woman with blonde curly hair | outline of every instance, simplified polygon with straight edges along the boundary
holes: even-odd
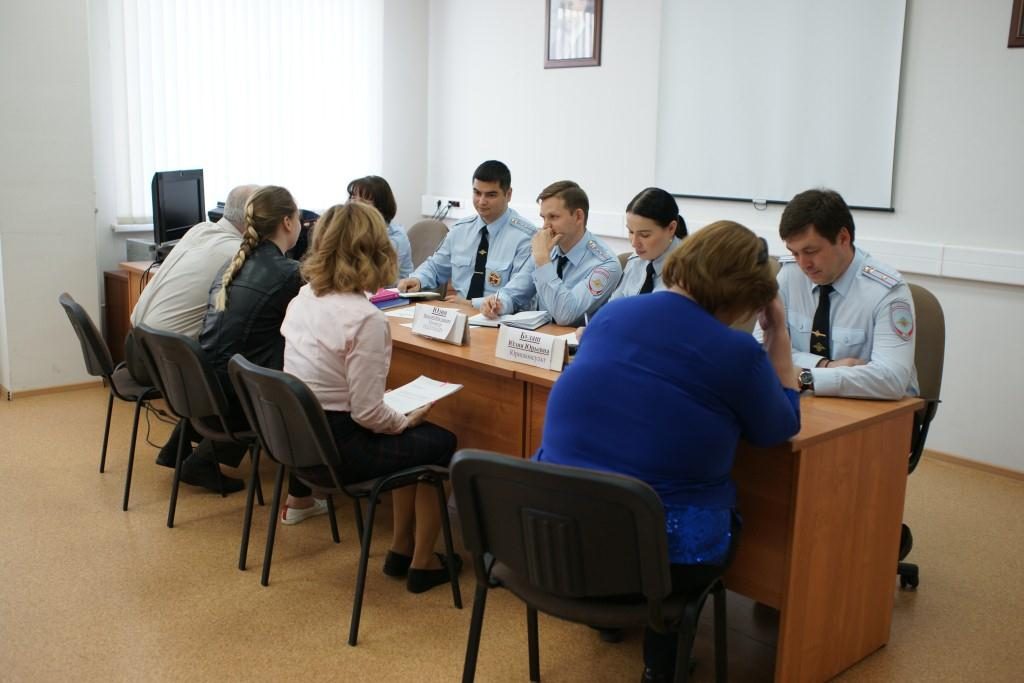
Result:
[[[735,486],[730,474],[739,439],[764,447],[782,442],[799,431],[799,400],[786,321],[766,243],[743,225],[722,220],[692,234],[668,256],[661,274],[667,289],[609,302],[596,314],[574,360],[550,392],[539,461],[617,472],[646,481],[658,494],[664,506],[673,588],[680,593],[704,585],[721,573],[730,556],[738,527]],[[673,680],[677,638],[648,629],[644,639],[645,681]],[[764,349],[750,334],[729,328],[731,324],[758,311],[765,334]],[[635,397],[628,401],[608,400],[611,395]]]
[[[447,465],[457,447],[454,433],[424,421],[430,405],[403,416],[382,401],[391,357],[390,330],[385,316],[365,296],[396,279],[396,254],[390,242],[382,216],[374,207],[357,201],[328,208],[315,225],[311,246],[301,268],[307,281],[289,307],[281,330],[285,338],[284,370],[305,382],[321,402],[339,451],[346,457],[334,465],[348,481],[364,481],[417,465]],[[394,522],[393,541],[384,563],[384,574],[405,578],[409,592],[419,593],[450,580],[443,558],[433,551],[441,523],[435,490],[428,486],[415,485],[393,491]],[[286,505],[304,504],[292,491]]]

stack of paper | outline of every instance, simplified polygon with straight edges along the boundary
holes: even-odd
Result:
[[[488,318],[481,314],[474,315],[469,320],[470,325],[494,327],[502,325],[524,329],[534,330],[551,321],[551,315],[546,311],[523,311],[515,314],[504,315],[494,319]]]
[[[407,414],[421,407],[437,401],[462,389],[463,385],[437,381],[422,375],[415,380],[401,387],[392,390],[385,393],[383,399],[384,403],[402,414]]]

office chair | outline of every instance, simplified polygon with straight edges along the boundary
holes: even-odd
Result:
[[[448,232],[448,227],[440,220],[429,219],[416,222],[407,230],[407,236],[410,242],[414,267],[417,267],[434,253]]]
[[[124,487],[122,509],[126,511],[128,506],[136,445],[140,410],[145,401],[161,397],[157,388],[136,380],[124,362],[114,365],[109,349],[88,313],[66,292],[59,296],[58,301],[65,311],[80,342],[87,371],[91,376],[102,377],[109,388],[109,393],[99,471],[104,473],[113,402],[115,398],[135,404],[132,432]]]
[[[252,460],[252,470],[248,487],[249,501],[256,493],[262,506],[263,500],[258,473],[259,450],[256,435],[247,425],[239,427],[233,418],[228,401],[217,377],[196,340],[181,334],[157,330],[146,325],[139,325],[134,332],[150,375],[156,383],[172,412],[181,420],[187,420],[191,427],[202,436],[214,442],[237,444],[248,450]],[[190,441],[186,430],[179,439],[167,519],[167,528],[173,528],[182,466]],[[226,495],[221,487],[221,496]]]
[[[659,632],[678,631],[678,662],[688,663],[702,606],[709,594],[714,597],[716,682],[727,680],[725,589],[719,576],[695,594],[673,594],[663,507],[656,493],[647,484],[629,477],[576,468],[551,465],[467,448],[455,455],[451,465],[451,476],[466,547],[472,552],[477,584],[462,680],[467,683],[474,680],[487,594],[490,587],[504,587],[526,603],[530,680],[540,681],[537,618],[537,610],[570,621],[608,629],[647,624]],[[688,681],[689,665],[676,665],[675,681]]]
[[[416,466],[374,479],[360,482],[346,482],[333,464],[346,456],[337,447],[319,401],[303,382],[290,374],[257,366],[236,353],[229,362],[229,374],[245,411],[269,457],[278,463],[261,584],[267,586],[284,477],[286,469],[314,491],[327,495],[335,543],[338,539],[331,495],[345,495],[352,498],[361,547],[348,643],[356,646],[376,509],[382,493],[413,484],[425,483],[434,487],[438,495],[454,605],[461,610],[462,603],[443,482],[448,479],[448,468],[434,466]],[[309,468],[326,468],[325,479],[311,478]],[[360,504],[360,499],[367,499],[367,514],[364,524]]]
[[[633,254],[633,252],[625,252],[617,255],[620,267],[624,271],[627,263],[629,259]]]
[[[909,284],[915,310],[917,342],[915,348],[915,362],[920,390],[920,397],[926,401],[925,406],[914,414],[913,428],[908,473],[913,473],[920,460],[931,423],[935,416],[940,398],[944,358],[945,332],[944,316],[942,308],[935,296],[924,287],[914,284]],[[909,526],[903,524],[901,530],[899,560],[897,572],[902,588],[916,589],[919,583],[919,568],[915,563],[903,562],[913,547],[913,537]]]

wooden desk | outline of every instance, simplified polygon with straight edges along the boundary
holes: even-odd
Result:
[[[780,610],[775,681],[827,681],[884,645],[889,635],[913,412],[923,404],[919,399],[884,402],[804,396],[801,402],[802,431],[788,443],[774,448],[740,447],[733,471],[744,525],[736,558],[726,577],[729,589]],[[467,385],[463,391],[438,403],[429,418],[458,434],[460,447],[480,448],[529,457],[539,446],[548,392],[560,374],[494,358],[497,331],[489,328],[473,328],[470,347],[457,347],[417,337],[392,318],[394,349],[389,385],[395,387],[422,374]],[[542,331],[561,334],[568,329],[552,327]]]
[[[104,334],[114,362],[123,360],[124,343],[126,335],[131,328],[130,317],[144,287],[155,273],[156,268],[149,270],[153,262],[121,262],[118,270],[104,272],[104,282],[106,309]]]

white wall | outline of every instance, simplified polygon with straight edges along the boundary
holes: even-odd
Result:
[[[601,67],[543,70],[545,3],[516,0],[432,0],[430,4],[429,113],[427,193],[469,198],[472,172],[481,161],[494,158],[506,161],[512,172],[513,203],[536,217],[535,197],[548,183],[565,177],[578,181],[589,193],[593,213],[609,211],[620,214],[631,196],[651,182],[654,174],[659,44],[660,1],[605,2]]]
[[[935,291],[946,311],[947,357],[942,405],[928,447],[1024,472],[1024,451],[1016,434],[1024,367],[1017,359],[1024,334],[1024,288],[920,274],[950,273],[1005,282],[1024,282],[1024,213],[1019,206],[1024,182],[1024,49],[1006,49],[1010,1],[909,0],[897,138],[894,213],[857,212],[857,241]],[[557,70],[543,70],[544,22],[543,3],[524,4],[516,1],[431,0],[430,10],[430,73],[427,194],[467,197],[471,172],[479,161],[493,157],[508,161],[513,174],[514,204],[529,209],[539,188],[564,176],[578,181],[588,191],[594,211],[620,216],[630,196],[653,182],[661,1],[606,2],[601,67]],[[776,233],[781,206],[758,211],[748,204],[683,199],[681,211],[694,228],[723,217],[737,220],[772,238],[774,252],[783,251]]]
[[[398,205],[397,220],[407,228],[420,219],[420,197],[424,190],[426,178],[427,130],[427,75],[428,41],[427,34],[428,4],[420,0],[384,0],[383,9],[384,38],[383,85],[383,129],[386,133],[382,142],[382,168],[380,174],[387,179],[395,194]]]
[[[0,270],[4,303],[0,308],[6,328],[6,357],[2,364],[6,388],[15,391],[79,382],[87,379],[79,345],[56,299],[62,291],[70,291],[93,317],[98,315],[89,94],[88,44],[86,0],[35,0],[0,3],[0,157],[5,161],[0,168],[0,239],[2,243]]]

